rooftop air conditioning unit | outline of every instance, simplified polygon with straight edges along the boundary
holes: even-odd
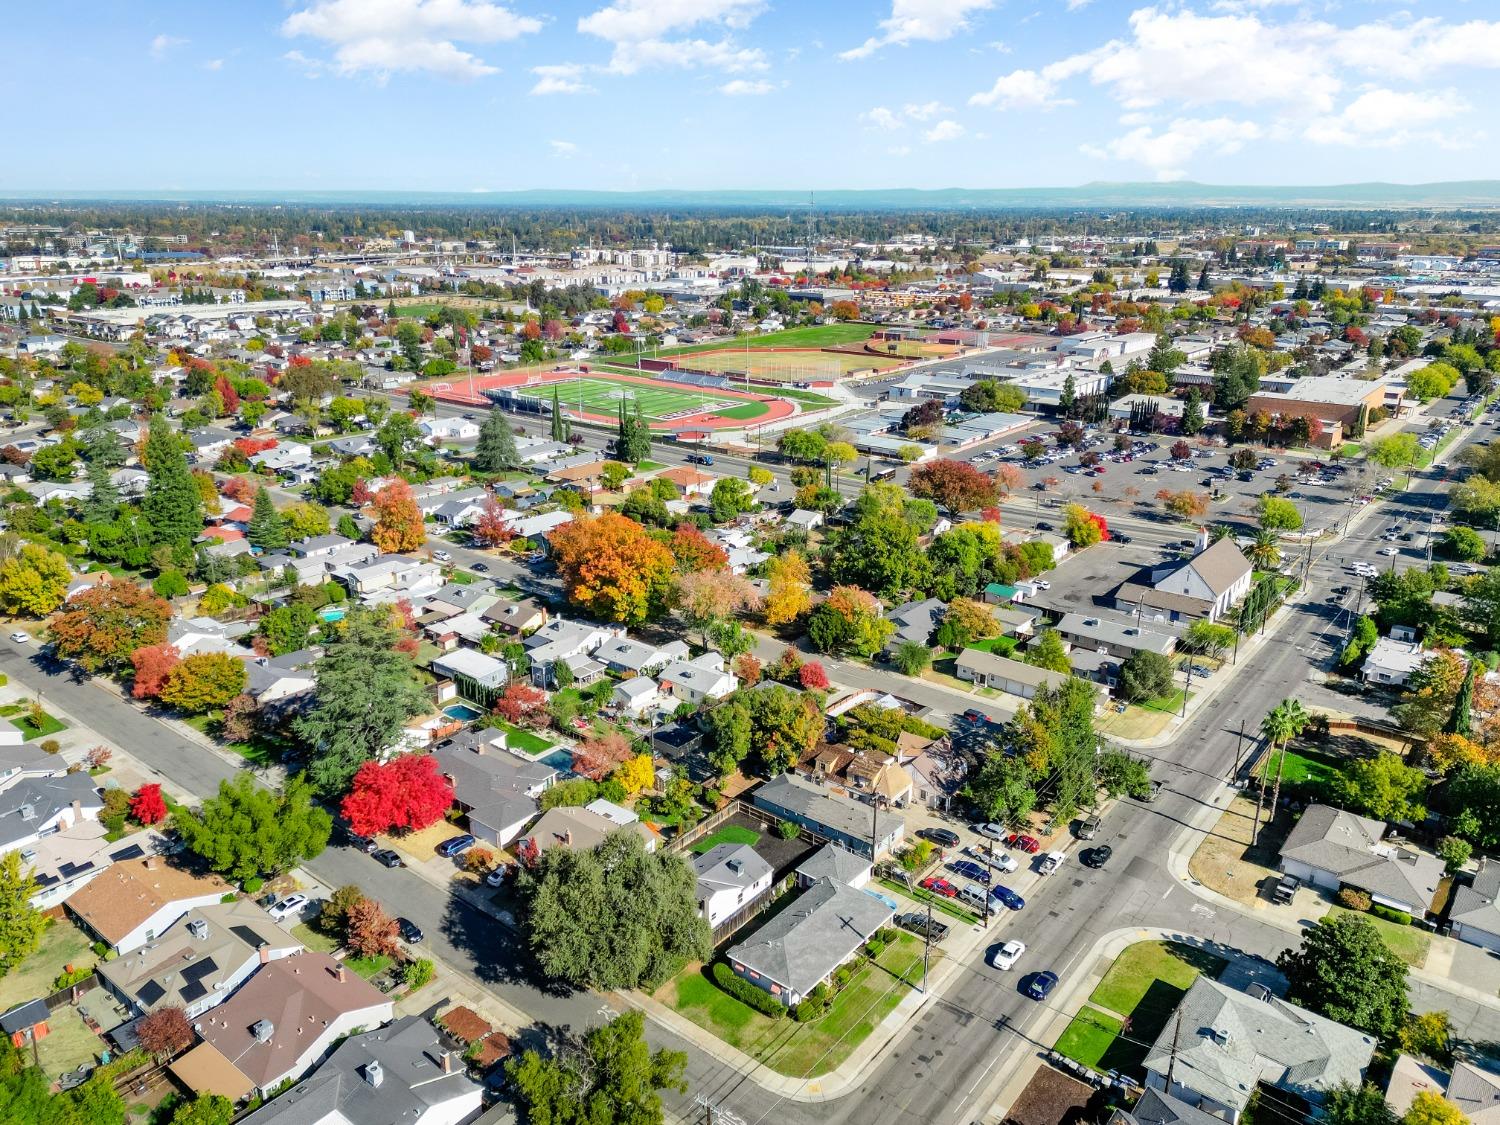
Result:
[[[271,1020],[261,1019],[251,1026],[251,1032],[257,1042],[264,1043],[269,1042],[274,1033],[274,1025]]]

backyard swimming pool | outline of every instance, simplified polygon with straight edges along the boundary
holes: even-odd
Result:
[[[573,764],[573,754],[565,749],[555,749],[535,760],[561,772],[570,772]]]
[[[443,708],[443,714],[457,721],[469,722],[481,717],[485,713],[474,707],[464,703],[454,703]]]

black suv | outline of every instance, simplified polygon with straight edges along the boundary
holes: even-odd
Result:
[[[896,920],[897,924],[902,928],[926,937],[930,937],[932,941],[936,942],[940,941],[948,934],[949,926],[933,918],[930,923],[925,913],[911,912],[899,916]]]

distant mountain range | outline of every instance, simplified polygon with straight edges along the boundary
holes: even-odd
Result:
[[[797,190],[692,190],[600,191],[561,189],[459,192],[352,190],[169,190],[25,191],[0,189],[0,200],[39,202],[179,202],[367,206],[675,208],[727,208],[859,210],[908,210],[1042,208],[1137,208],[1198,206],[1320,208],[1500,208],[1500,180],[1475,180],[1419,184],[1367,183],[1314,186],[1209,185],[1186,181],[1157,183],[1095,182],[1071,187],[832,190],[812,192]]]

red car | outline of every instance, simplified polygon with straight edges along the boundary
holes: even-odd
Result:
[[[931,892],[949,898],[956,898],[959,890],[950,882],[940,877],[934,876],[922,881],[919,886]]]
[[[1006,838],[1005,842],[1007,846],[1029,854],[1034,854],[1040,851],[1040,844],[1038,840],[1028,835],[1020,834],[1012,834]]]

